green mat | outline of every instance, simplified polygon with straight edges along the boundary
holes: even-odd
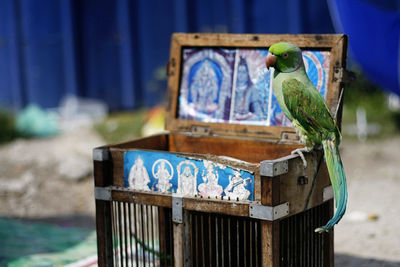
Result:
[[[97,254],[96,239],[96,232],[92,230],[69,227],[62,227],[44,223],[28,222],[7,218],[0,218],[0,266],[22,267],[25,266],[64,266]]]

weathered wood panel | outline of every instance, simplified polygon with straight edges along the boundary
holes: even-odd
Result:
[[[170,60],[168,66],[168,104],[167,111],[166,128],[174,132],[190,132],[193,126],[207,127],[210,133],[222,136],[233,136],[260,137],[272,139],[281,139],[284,132],[293,133],[294,129],[287,127],[272,127],[234,124],[216,123],[208,123],[191,120],[185,120],[177,118],[177,114],[179,99],[179,85],[181,76],[182,50],[183,47],[211,47],[264,48],[278,42],[284,41],[293,43],[303,49],[326,51],[330,51],[330,59],[328,89],[326,101],[331,113],[335,115],[338,104],[340,92],[343,87],[341,77],[343,73],[341,68],[345,66],[346,62],[347,44],[347,36],[342,34],[328,35],[300,34],[296,35],[280,34],[273,35],[259,34],[187,34],[177,33],[172,36],[170,52]]]
[[[111,205],[109,201],[95,200],[96,210],[96,232],[97,236],[98,258],[98,262],[100,266],[109,266],[113,265],[113,252],[112,237],[111,214]],[[112,166],[111,161],[107,160],[108,161],[94,161],[94,174],[95,186],[103,187],[112,185]],[[103,149],[108,150],[105,146]]]
[[[279,221],[261,221],[261,242],[262,246],[261,250],[262,254],[262,266],[279,266]],[[261,186],[262,190],[261,203],[263,205],[275,206],[281,203],[280,194],[280,177],[265,177],[261,176]]]
[[[281,144],[275,141],[258,139],[258,140],[223,137],[218,137],[208,136],[199,138],[182,134],[171,134],[169,138],[169,145],[170,151],[175,152],[195,153],[202,154],[210,154],[220,156],[227,156],[254,163],[258,163],[264,160],[270,160],[279,158],[288,155],[294,149],[299,148],[299,144]]]
[[[289,168],[289,172],[280,176],[280,199],[282,203],[286,202],[290,202],[289,215],[293,215],[299,213],[323,203],[323,189],[330,185],[329,177],[323,155],[321,151],[317,153],[304,153],[308,165],[306,169],[304,169],[302,161],[299,156],[293,156],[288,160]]]

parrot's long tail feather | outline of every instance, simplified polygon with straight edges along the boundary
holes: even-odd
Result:
[[[328,221],[326,225],[319,228],[315,229],[315,231],[320,233],[324,232],[328,232],[333,226],[339,222],[345,212],[346,208],[347,200],[347,191],[346,178],[341,160],[337,143],[333,140],[325,140],[322,142],[327,166],[331,182],[333,187],[335,200],[335,204],[337,209],[333,217]]]

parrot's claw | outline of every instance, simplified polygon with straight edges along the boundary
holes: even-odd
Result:
[[[291,152],[292,156],[293,154],[297,154],[299,155],[303,162],[304,169],[306,169],[308,165],[306,160],[305,159],[303,152],[309,152],[308,148],[306,147],[302,148],[300,148],[296,149]]]
[[[315,231],[316,233],[320,233],[320,234],[325,232],[329,232],[330,231],[322,227],[318,227],[320,228],[316,228]]]

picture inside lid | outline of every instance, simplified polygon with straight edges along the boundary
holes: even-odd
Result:
[[[271,88],[272,82],[273,69],[267,70],[265,60],[268,53],[268,49],[240,49],[218,48],[184,48],[182,58],[182,70],[180,86],[178,118],[182,119],[195,120],[211,123],[226,123],[271,126],[291,126],[290,122],[284,115],[279,106]],[[311,81],[325,98],[327,90],[330,58],[330,53],[326,51],[303,51],[303,59],[307,73]]]

